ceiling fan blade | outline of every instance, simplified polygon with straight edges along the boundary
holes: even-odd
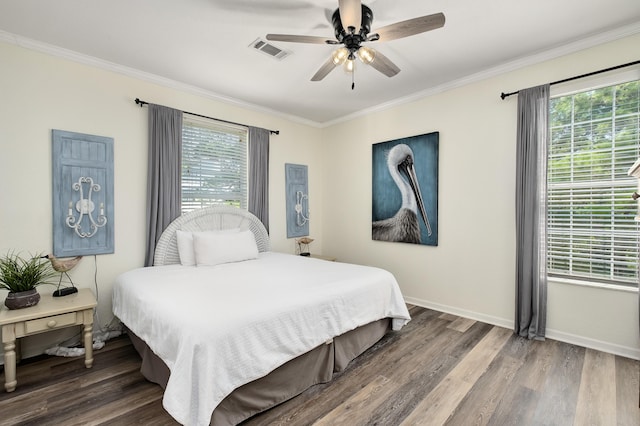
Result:
[[[379,36],[379,41],[388,41],[406,37],[425,32],[443,27],[445,23],[445,16],[441,13],[424,16],[403,21],[377,29],[376,32]]]
[[[315,75],[311,78],[311,81],[319,81],[321,80],[329,74],[334,68],[338,66],[334,61],[332,57],[330,57],[318,70]]]
[[[328,38],[316,36],[295,35],[279,34],[267,34],[266,39],[270,41],[293,42],[298,43],[321,44],[333,44],[335,41]]]
[[[401,71],[399,67],[385,56],[376,50],[374,59],[369,65],[378,71],[382,73],[388,77],[393,77]]]
[[[326,19],[329,24],[332,24],[332,16],[333,18],[334,9],[325,8],[324,10],[325,16]]]
[[[348,27],[354,27],[356,35],[360,30],[362,19],[362,5],[360,0],[339,0],[339,9],[340,17],[342,24],[343,28],[348,31]]]

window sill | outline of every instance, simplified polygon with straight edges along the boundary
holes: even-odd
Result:
[[[573,285],[584,287],[599,288],[608,290],[625,292],[630,293],[638,293],[638,287],[633,287],[621,285],[610,284],[598,282],[587,281],[575,279],[570,279],[554,277],[547,277],[548,283],[553,283]]]

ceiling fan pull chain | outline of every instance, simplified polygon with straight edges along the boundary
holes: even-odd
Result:
[[[353,91],[355,86],[354,77],[355,71],[354,69],[351,73],[352,79],[352,83],[351,88]]]

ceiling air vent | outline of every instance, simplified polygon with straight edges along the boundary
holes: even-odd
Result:
[[[252,42],[250,46],[255,49],[270,56],[280,60],[289,55],[291,53],[275,46],[262,39],[259,38]]]

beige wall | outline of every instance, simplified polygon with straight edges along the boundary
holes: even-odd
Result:
[[[111,290],[114,279],[120,273],[142,265],[144,261],[147,148],[147,109],[138,107],[134,102],[136,98],[214,117],[281,131],[279,135],[271,137],[270,164],[270,227],[273,250],[294,253],[294,240],[287,240],[284,210],[284,166],[286,162],[308,165],[311,208],[322,205],[321,129],[280,118],[275,115],[251,110],[177,90],[8,44],[0,43],[0,252],[47,253],[52,250],[52,189],[51,128],[105,136],[114,137],[115,189],[115,253],[84,258],[70,274],[78,287],[94,288],[94,268],[97,261],[99,297],[99,321],[103,326],[111,320]],[[59,337],[42,335],[23,340],[23,353],[27,356],[38,352]],[[314,209],[310,229],[311,234],[319,236],[313,246],[322,248],[321,234],[322,210]],[[44,294],[53,292],[54,287],[46,286],[38,290]],[[0,289],[0,300],[4,300],[7,291]]]
[[[143,265],[148,114],[132,102],[137,98],[215,117],[282,131],[271,139],[270,221],[273,250],[294,253],[294,242],[286,238],[284,207],[284,163],[308,164],[313,251],[335,256],[340,260],[378,266],[394,272],[408,301],[508,327],[512,324],[514,297],[514,201],[516,97],[501,102],[498,94],[633,60],[640,40],[640,35],[516,71],[322,129],[288,120],[278,115],[216,100],[187,89],[173,88],[0,42],[0,255],[10,250],[35,253],[51,251],[51,128],[113,137],[115,141],[115,254],[97,256],[100,326],[111,321],[111,286],[118,273]],[[439,247],[429,247],[371,241],[371,144],[434,131],[440,131]],[[639,358],[637,293],[598,289],[551,283],[549,290],[549,336]],[[71,273],[78,287],[93,288],[94,258],[88,257]],[[38,353],[61,337],[41,335],[28,339],[23,347],[24,355]],[[54,291],[46,286],[41,292]]]
[[[418,304],[509,327],[513,326],[515,261],[515,175],[516,95],[501,101],[500,94],[636,60],[640,37],[635,36],[511,72],[380,112],[370,114],[324,129],[323,141],[326,168],[333,171],[324,175],[324,188],[342,188],[325,194],[323,234],[325,252],[345,261],[380,266],[395,274],[407,300]],[[440,132],[439,153],[439,246],[435,247],[371,241],[371,146],[375,143],[435,131]],[[548,336],[639,358],[640,350],[637,291],[620,291],[555,283],[549,283]]]

